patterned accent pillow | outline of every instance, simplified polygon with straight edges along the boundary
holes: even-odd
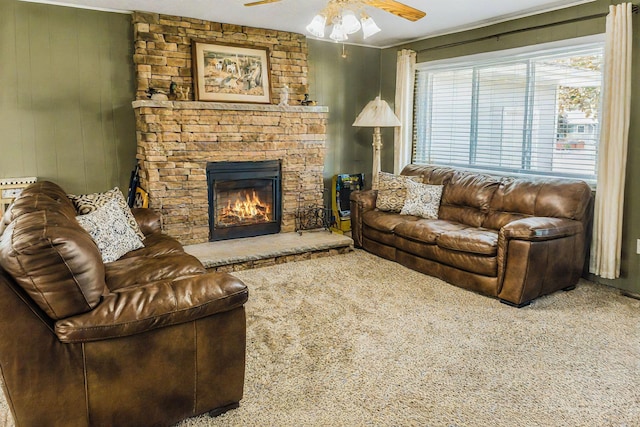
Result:
[[[96,193],[81,195],[75,195],[69,194],[67,195],[75,207],[78,215],[85,215],[95,211],[95,210],[109,202],[110,200],[115,199],[126,217],[127,224],[133,229],[140,239],[144,240],[145,236],[141,231],[137,222],[131,211],[123,194],[118,187],[114,187],[113,189],[103,193]]]
[[[123,211],[116,200],[112,199],[92,212],[84,215],[79,215],[76,218],[80,225],[89,233],[99,249],[103,262],[106,263],[113,262],[130,251],[144,247],[142,241],[131,227],[127,223],[127,219]]]
[[[407,196],[404,206],[401,211],[401,215],[413,215],[428,219],[437,219],[443,189],[443,185],[431,185],[408,181],[407,184]]]
[[[384,172],[379,172],[378,177],[378,193],[376,201],[376,208],[382,211],[397,212],[401,211],[405,203],[407,182],[421,181],[421,176],[412,176],[396,175]]]

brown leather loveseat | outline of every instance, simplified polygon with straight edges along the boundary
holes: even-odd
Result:
[[[243,394],[246,328],[244,306],[248,293],[246,285],[229,274],[208,273],[197,259],[187,254],[176,240],[160,232],[160,216],[148,209],[133,209],[134,216],[144,236],[144,247],[128,253],[114,262],[103,263],[96,244],[75,218],[77,210],[59,186],[50,182],[39,182],[27,188],[6,213],[0,226],[0,365],[5,394],[17,426],[168,426],[188,417],[208,412],[215,415],[237,406]]]
[[[380,256],[461,287],[497,298],[508,304],[520,307],[528,304],[535,298],[561,289],[568,290],[574,288],[582,273],[586,255],[587,235],[591,218],[591,189],[584,181],[563,179],[535,179],[499,177],[445,167],[409,165],[400,174],[406,176],[419,176],[424,184],[443,185],[437,219],[429,219],[376,209],[377,191],[371,190],[351,193],[351,211],[352,233],[355,245]]]

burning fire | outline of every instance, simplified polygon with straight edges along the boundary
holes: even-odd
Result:
[[[231,197],[227,202],[226,207],[222,208],[220,214],[220,222],[227,225],[249,222],[253,223],[270,221],[271,208],[268,204],[261,201],[254,189],[251,194],[247,191],[240,194],[232,204]]]

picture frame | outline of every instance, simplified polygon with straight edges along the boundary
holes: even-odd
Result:
[[[192,40],[192,64],[195,101],[236,102],[259,103],[271,104],[271,95],[269,49],[260,47],[248,47],[240,45],[229,44],[209,43]]]

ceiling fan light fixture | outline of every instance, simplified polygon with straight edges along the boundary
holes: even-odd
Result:
[[[306,28],[309,33],[316,37],[323,38],[325,34],[326,16],[319,14],[313,18],[311,22]]]
[[[367,6],[376,8],[412,22],[416,22],[424,17],[426,13],[395,0],[326,0],[327,4],[312,20],[310,24],[306,26],[306,30],[312,35],[319,38],[324,38],[327,23],[333,26],[330,38],[338,42],[347,40],[347,34],[353,34],[362,29],[364,39],[369,37],[381,31],[372,18],[362,11]],[[245,4],[245,6],[254,6],[278,2],[282,0],[253,0]],[[361,13],[361,18],[359,23],[355,13]]]
[[[340,23],[336,23],[333,27],[332,31],[329,37],[336,42],[342,42],[347,40],[348,38],[347,34],[344,29],[343,25]]]
[[[355,33],[361,29],[361,25],[354,12],[350,10],[344,10],[341,17],[342,27],[346,34],[351,34]]]
[[[361,23],[363,34],[363,38],[365,39],[381,31],[381,30],[370,16],[363,15],[361,19]]]

